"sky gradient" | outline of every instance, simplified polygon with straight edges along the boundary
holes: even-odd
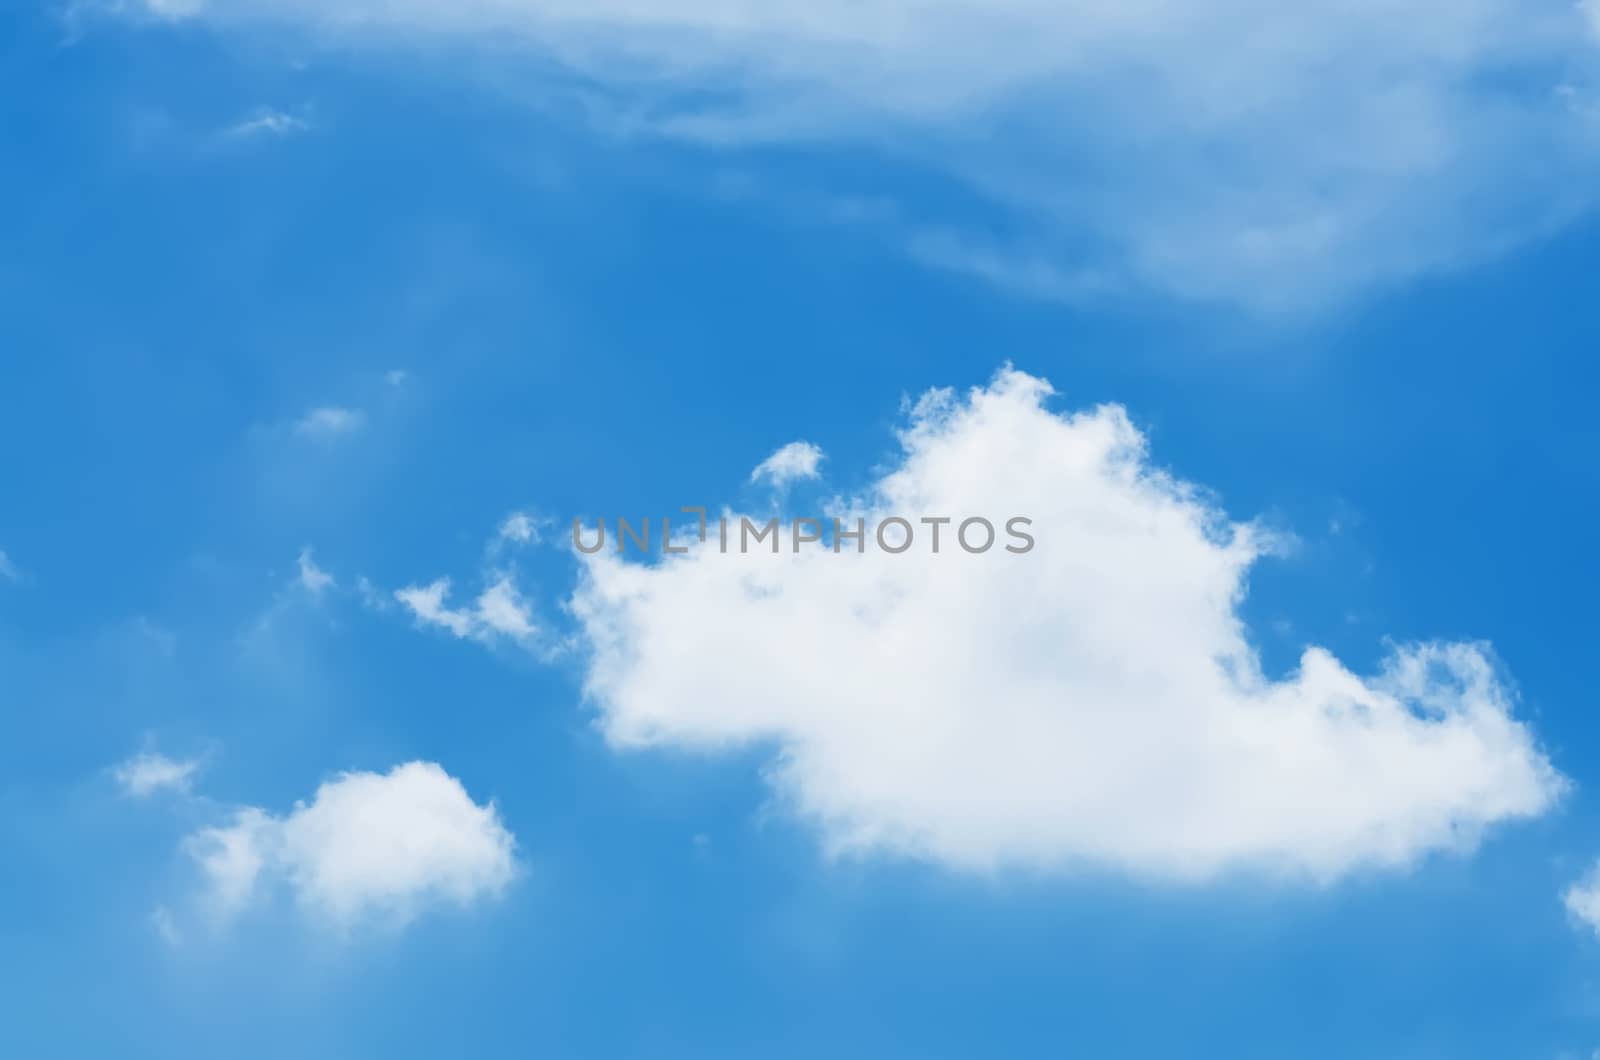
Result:
[[[1593,5],[1503,3],[1277,7],[913,0],[811,4],[110,0],[6,7],[0,22],[0,756],[0,1055],[23,1057],[1157,1057],[1589,1060],[1600,1047],[1600,942],[1593,657],[1600,261],[1600,37]],[[680,517],[685,504],[757,518],[1028,515],[1039,545],[1027,555],[789,549],[776,556],[576,554],[571,521]]]

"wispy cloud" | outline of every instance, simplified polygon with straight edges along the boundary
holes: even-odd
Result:
[[[357,577],[355,584],[356,593],[363,606],[371,610],[381,612],[386,611],[393,605],[394,601],[391,595],[383,592],[369,577],[362,575]]]
[[[281,138],[308,131],[312,127],[306,119],[272,108],[264,107],[259,109],[250,116],[224,129],[222,135],[225,139],[240,140],[264,137]]]
[[[804,479],[813,479],[819,477],[819,466],[824,457],[822,450],[814,444],[804,441],[795,441],[782,446],[754,468],[748,477],[751,483],[765,481],[776,487],[781,487],[793,481]]]
[[[158,752],[141,752],[113,768],[113,777],[128,795],[138,798],[144,798],[161,791],[188,792],[193,778],[201,764],[198,759],[184,760],[172,759]]]
[[[958,179],[988,211],[984,228],[1028,234],[1020,266],[1003,254],[924,253],[925,259],[1052,297],[1077,288],[1079,275],[1115,290],[1144,288],[1272,308],[1304,306],[1482,260],[1570,221],[1600,201],[1600,141],[1592,119],[1554,97],[1555,84],[1600,75],[1597,2],[1529,4],[1516,0],[1420,0],[1412,5],[1222,0],[1201,7],[1179,0],[1014,0],[848,0],[730,5],[716,0],[414,0],[346,0],[336,21],[308,0],[196,1],[195,14],[237,30],[254,24],[378,42],[487,40],[557,57],[604,87],[597,119],[616,132],[692,139],[718,150],[765,142],[867,144]]]
[[[543,541],[544,534],[553,523],[550,518],[521,511],[516,511],[507,516],[500,525],[491,543],[491,552],[509,545],[537,545]]]
[[[152,13],[160,17],[175,19],[198,14],[206,9],[208,0],[143,0],[145,7]]]
[[[144,640],[155,647],[162,655],[171,657],[177,649],[178,641],[177,634],[143,615],[135,616],[133,627],[137,634]]]
[[[394,591],[394,598],[411,612],[421,624],[443,628],[460,638],[471,636],[479,625],[472,611],[451,608],[445,603],[450,591],[450,578],[441,578],[423,586],[410,586]]]
[[[166,905],[159,905],[149,913],[149,924],[159,937],[169,946],[180,946],[183,940],[182,936],[171,910]]]
[[[422,586],[410,586],[396,591],[393,596],[423,625],[444,629],[457,637],[489,642],[505,638],[531,646],[537,644],[542,636],[542,630],[533,617],[532,608],[509,577],[501,575],[484,589],[469,608],[449,607],[450,579],[441,578]]]
[[[1036,250],[993,245],[951,230],[927,230],[913,233],[907,239],[907,250],[912,259],[933,268],[976,277],[1015,293],[1043,300],[1079,304],[1118,292],[1118,282],[1104,273],[1090,268],[1074,268]]]
[[[365,424],[367,416],[360,410],[334,406],[324,406],[310,410],[293,424],[293,433],[300,437],[327,440],[357,433]]]
[[[367,607],[384,611],[392,598],[422,626],[443,630],[458,638],[490,645],[508,641],[549,661],[570,648],[570,640],[536,618],[536,609],[517,585],[514,556],[508,554],[518,547],[540,544],[553,519],[521,509],[506,515],[488,541],[485,550],[489,565],[482,576],[480,592],[468,603],[451,605],[452,581],[448,576],[398,589],[386,600],[367,581],[362,594]]]
[[[488,587],[479,597],[477,603],[477,616],[484,628],[496,634],[524,640],[533,636],[539,631],[532,621],[531,610],[509,578],[501,578]]]
[[[316,565],[310,547],[303,547],[299,554],[297,562],[299,584],[314,596],[319,596],[336,583],[334,577]]]
[[[20,581],[20,573],[3,549],[0,549],[0,579],[12,581]]]
[[[1562,896],[1563,903],[1571,915],[1596,935],[1600,935],[1600,864],[1597,864],[1584,878],[1567,889]]]

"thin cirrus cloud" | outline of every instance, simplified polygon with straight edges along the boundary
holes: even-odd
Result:
[[[493,803],[476,804],[459,781],[434,763],[417,761],[398,765],[385,774],[352,771],[320,785],[312,798],[280,816],[253,806],[235,811],[228,823],[195,831],[183,843],[203,879],[206,901],[212,913],[228,919],[268,900],[275,890],[288,890],[296,907],[321,920],[347,926],[375,919],[403,925],[427,907],[440,904],[468,907],[500,895],[516,875],[516,843]]]
[[[1356,675],[1326,649],[1308,646],[1291,674],[1264,674],[1238,610],[1251,565],[1276,546],[1271,534],[1231,519],[1200,490],[1153,467],[1145,439],[1117,405],[1059,414],[1047,408],[1049,384],[1011,368],[968,394],[936,390],[919,401],[901,435],[903,454],[850,509],[870,526],[890,516],[1031,517],[1032,551],[968,554],[949,542],[935,555],[926,543],[902,554],[824,545],[742,555],[709,542],[647,564],[607,551],[586,556],[570,605],[588,653],[585,690],[609,742],[619,748],[777,748],[769,778],[786,806],[819,830],[830,852],[903,856],[969,871],[1094,867],[1171,881],[1202,881],[1236,869],[1325,882],[1365,867],[1399,868],[1432,851],[1470,849],[1487,826],[1543,814],[1567,785],[1538,747],[1486,645],[1437,642],[1396,646],[1375,675]]]
[[[174,759],[158,752],[148,751],[136,754],[112,769],[112,776],[127,794],[136,798],[145,798],[163,791],[187,793],[200,766],[200,761]]]
[[[308,131],[311,127],[309,122],[304,119],[270,107],[260,108],[250,116],[224,129],[222,135],[229,140],[244,140],[262,138],[281,138]]]
[[[298,437],[325,441],[355,434],[365,425],[366,417],[361,410],[335,406],[322,406],[310,410],[293,423],[293,433]]]
[[[1426,0],[1408,5],[1225,0],[1202,7],[1176,0],[818,0],[731,4],[706,0],[353,0],[333,6],[314,0],[145,0],[158,13],[236,28],[287,26],[311,35],[412,48],[472,41],[514,45],[580,72],[604,92],[586,107],[615,131],[684,137],[721,147],[777,142],[870,144],[956,177],[994,208],[1009,239],[980,241],[948,234],[949,216],[907,217],[903,238],[914,257],[1051,297],[1146,289],[1275,309],[1318,305],[1387,284],[1478,262],[1558,227],[1593,206],[1600,189],[1600,126],[1592,88],[1600,61],[1594,4],[1555,0]],[[945,231],[934,255],[919,251],[929,231]]]

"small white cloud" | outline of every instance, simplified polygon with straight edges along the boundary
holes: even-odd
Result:
[[[1600,936],[1600,861],[1591,870],[1582,880],[1568,888],[1563,895],[1563,902],[1568,911],[1587,928]]]
[[[450,580],[442,577],[425,586],[412,586],[396,591],[394,597],[422,623],[446,629],[457,637],[491,641],[499,635],[528,642],[541,632],[533,620],[531,609],[509,577],[501,576],[479,595],[472,609],[451,608],[446,603],[450,588]]]
[[[410,374],[407,370],[401,369],[395,369],[387,372],[384,377],[386,383],[392,387],[399,387],[405,384],[410,378]]]
[[[295,434],[302,437],[326,440],[355,433],[365,424],[365,414],[359,410],[333,406],[325,406],[311,409],[295,423],[293,429]]]
[[[397,766],[387,773],[351,772],[321,785],[308,803],[302,802],[282,817],[251,806],[237,812],[228,824],[196,831],[184,843],[202,873],[211,910],[221,916],[233,915],[265,900],[271,888],[286,888],[301,911],[345,927],[374,916],[400,925],[434,902],[466,907],[500,894],[516,874],[515,843],[493,803],[475,804],[460,782],[434,763],[416,761]]]
[[[447,607],[444,602],[450,590],[450,578],[440,578],[425,586],[411,586],[395,591],[394,597],[414,614],[422,624],[439,626],[448,630],[457,637],[464,638],[472,634],[476,624],[472,615],[468,612]]]
[[[509,544],[540,544],[543,538],[543,532],[551,524],[549,519],[518,511],[511,514],[503,521],[497,531],[493,546],[497,547]]]
[[[335,581],[332,575],[318,567],[314,561],[311,548],[303,547],[298,556],[298,579],[300,584],[314,596],[319,596],[327,589],[333,586]]]
[[[140,799],[160,791],[188,792],[193,777],[200,767],[199,760],[176,760],[156,752],[142,752],[115,767],[112,774],[127,794]]]
[[[796,441],[783,446],[752,470],[749,481],[753,483],[763,480],[780,487],[794,480],[818,478],[819,474],[819,465],[823,457],[822,450],[813,444],[803,441]]]
[[[273,108],[260,108],[252,116],[224,129],[223,136],[229,139],[242,139],[258,137],[284,137],[310,130],[310,123],[303,119]]]
[[[0,550],[0,577],[6,580],[15,581],[21,580],[19,572],[9,558],[4,550]]]

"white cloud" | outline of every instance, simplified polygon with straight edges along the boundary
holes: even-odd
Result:
[[[967,554],[947,526],[937,555],[924,525],[911,551],[890,556],[873,545],[721,554],[716,539],[648,565],[605,551],[588,557],[571,605],[591,654],[584,688],[615,747],[776,748],[770,779],[789,806],[820,829],[831,852],[890,852],[974,871],[1015,865],[1050,870],[1086,865],[1186,881],[1240,869],[1327,880],[1366,866],[1402,866],[1430,850],[1470,848],[1485,826],[1546,811],[1566,785],[1513,714],[1513,700],[1483,645],[1436,643],[1396,647],[1376,676],[1359,677],[1323,648],[1307,647],[1295,672],[1276,679],[1264,674],[1238,612],[1250,566],[1275,544],[1270,534],[1230,520],[1203,492],[1152,467],[1144,438],[1116,405],[1059,415],[1044,408],[1045,382],[1011,370],[966,396],[936,390],[919,401],[902,435],[903,459],[851,505],[870,527],[888,517],[1031,517],[1032,551]]]
[[[491,641],[500,635],[529,643],[541,633],[533,619],[531,608],[508,576],[500,576],[481,593],[470,609],[451,608],[446,603],[450,590],[450,580],[442,577],[425,586],[410,586],[396,591],[393,596],[423,624],[444,628],[457,637]]]
[[[239,912],[256,897],[258,882],[271,857],[275,856],[274,847],[278,838],[278,825],[272,817],[260,809],[249,807],[237,811],[228,826],[202,829],[188,837],[185,846],[200,868],[207,887],[207,896],[216,912],[229,915]]]
[[[603,88],[611,128],[691,137],[721,145],[771,140],[867,143],[953,174],[999,209],[984,228],[1017,232],[1018,267],[993,254],[960,256],[974,271],[1058,290],[1087,275],[1113,288],[1146,285],[1192,297],[1292,306],[1477,261],[1562,223],[1596,202],[1597,123],[1553,101],[1555,83],[1596,75],[1595,5],[1507,0],[1423,0],[1395,3],[1139,0],[789,0],[732,4],[718,0],[323,0],[213,0],[199,13],[222,24],[285,24],[318,35],[394,42],[473,40],[522,46],[582,72]]]
[[[488,630],[516,638],[532,637],[537,631],[532,621],[529,608],[509,579],[501,578],[482,593],[477,601],[477,618]]]
[[[549,520],[518,511],[508,515],[498,529],[491,547],[498,547],[508,544],[539,544],[542,540],[543,531],[549,524]]]
[[[459,782],[434,763],[410,762],[383,774],[353,771],[321,785],[309,803],[301,803],[281,818],[253,806],[238,811],[227,825],[199,830],[185,841],[207,885],[207,895],[216,913],[230,916],[264,899],[270,887],[285,887],[304,911],[344,925],[374,916],[403,924],[429,903],[444,902],[466,907],[500,894],[515,874],[515,839],[504,826],[493,803],[477,805]]]
[[[4,550],[0,548],[0,577],[6,580],[15,581],[20,580],[20,574],[9,558]]]
[[[252,116],[224,129],[223,136],[232,139],[242,139],[265,136],[282,137],[310,130],[310,125],[306,120],[269,107],[265,107],[257,110]]]
[[[458,637],[466,637],[472,634],[476,625],[474,617],[470,612],[448,608],[444,602],[449,593],[450,583],[449,578],[440,578],[425,586],[411,586],[395,591],[394,597],[424,624],[439,626],[448,630]]]
[[[315,564],[310,547],[303,547],[298,556],[298,579],[301,585],[314,596],[320,596],[322,592],[334,585],[334,578]]]
[[[394,369],[385,373],[384,377],[387,384],[392,387],[399,387],[405,384],[410,377],[410,373],[406,370],[402,369]]]
[[[326,406],[311,409],[294,424],[294,432],[299,436],[324,440],[355,433],[365,424],[365,416],[362,411],[332,406]]]
[[[1571,886],[1563,895],[1563,902],[1568,911],[1587,928],[1600,935],[1600,862],[1579,882]]]
[[[160,791],[187,792],[200,765],[199,760],[176,760],[156,752],[140,752],[113,769],[113,777],[129,795],[140,798],[146,797]]]
[[[823,457],[822,450],[813,444],[803,441],[795,441],[782,446],[753,469],[749,477],[749,482],[754,483],[764,480],[776,487],[781,487],[794,480],[818,478],[819,465]]]

